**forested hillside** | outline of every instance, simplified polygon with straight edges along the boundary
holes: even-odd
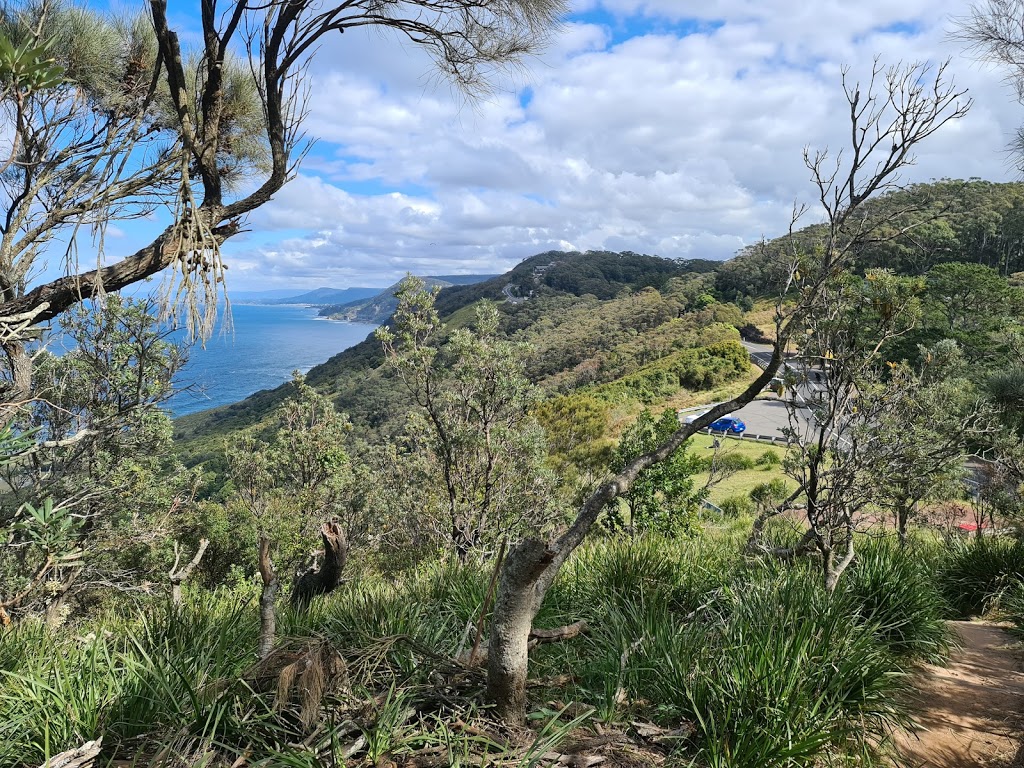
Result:
[[[869,242],[860,243],[853,254],[853,266],[860,271],[874,267],[886,268],[906,275],[922,275],[938,263],[961,262],[984,265],[1006,278],[1024,270],[1024,183],[995,183],[974,179],[967,181],[946,179],[929,184],[915,184],[866,201],[854,226],[878,227]],[[721,266],[716,277],[717,290],[726,298],[763,295],[777,286],[781,274],[773,268],[778,250],[784,247],[784,240],[768,241],[767,248],[752,245]],[[796,240],[810,249],[822,234],[821,226],[809,226],[796,232]]]
[[[437,296],[437,309],[452,328],[469,323],[481,295],[497,304],[501,334],[527,344],[526,371],[532,381],[547,392],[595,391],[611,402],[654,404],[683,386],[695,391],[712,389],[747,374],[749,365],[737,341],[741,315],[734,305],[717,303],[709,293],[711,276],[703,263],[677,262],[634,254],[544,254],[529,258],[506,275],[477,284],[444,288]],[[391,434],[398,429],[410,404],[393,371],[387,369],[380,343],[372,337],[310,370],[305,381],[331,398],[338,410],[348,414],[357,432],[366,436]],[[262,423],[291,392],[290,384],[269,392],[261,392],[236,404],[176,420],[175,437],[190,463],[216,453],[230,431]],[[533,284],[533,297],[511,301],[501,292],[506,285],[524,286]],[[566,268],[559,281],[571,291],[548,286],[546,273],[551,265]],[[629,375],[644,383],[612,390],[606,386]],[[578,267],[587,277],[570,279]],[[593,255],[592,269],[581,269]]]

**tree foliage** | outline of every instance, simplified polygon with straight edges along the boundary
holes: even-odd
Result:
[[[696,528],[700,504],[706,494],[704,490],[695,488],[694,476],[705,468],[702,459],[688,451],[685,444],[677,449],[665,460],[641,472],[628,491],[620,498],[629,515],[622,515],[620,509],[612,506],[606,514],[606,524],[613,530],[626,529],[632,532],[655,532],[666,535],[692,534]],[[617,473],[639,456],[652,451],[678,429],[679,421],[675,411],[669,407],[657,420],[646,408],[623,434],[613,458],[611,469]]]
[[[8,429],[23,437],[19,446],[8,454],[0,471],[5,487],[3,508],[16,517],[32,509],[50,509],[76,524],[60,530],[67,534],[63,550],[82,554],[73,561],[50,565],[50,600],[93,583],[111,588],[137,588],[159,557],[173,526],[168,511],[188,495],[191,479],[170,456],[171,421],[160,408],[172,392],[172,383],[185,358],[154,317],[152,304],[109,297],[104,306],[82,307],[66,319],[61,339],[65,354],[40,353],[36,363],[33,388],[38,397],[20,409]],[[20,574],[29,579],[47,558],[32,560],[28,546],[18,552]]]
[[[249,519],[240,519],[252,545],[262,536],[271,541],[279,564],[286,570],[293,570],[306,559],[315,531],[328,521],[339,521],[351,539],[358,540],[365,532],[368,524],[357,502],[353,507],[352,464],[346,449],[350,428],[347,417],[337,412],[330,400],[318,393],[297,373],[291,385],[294,393],[277,411],[275,426],[268,440],[253,432],[240,436],[226,451],[235,495],[231,503],[241,508]]]
[[[483,303],[478,307],[475,326],[447,332],[434,307],[435,292],[427,290],[417,278],[407,278],[396,293],[399,303],[391,328],[383,327],[376,332],[388,358],[417,406],[408,425],[407,438],[411,452],[428,460],[435,482],[446,491],[446,507],[431,524],[446,543],[464,560],[472,552],[494,550],[500,540],[543,522],[549,513],[548,486],[543,465],[545,452],[543,433],[529,411],[539,394],[524,375],[526,346],[498,337],[498,314],[493,304]]]

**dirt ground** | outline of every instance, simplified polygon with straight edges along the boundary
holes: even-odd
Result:
[[[921,729],[896,740],[902,758],[894,764],[900,768],[1024,768],[1024,655],[1012,637],[997,625],[981,622],[950,622],[960,637],[962,649],[953,653],[948,668],[929,666],[923,669],[917,682],[914,713]]]

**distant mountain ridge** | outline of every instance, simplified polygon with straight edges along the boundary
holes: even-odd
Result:
[[[364,297],[346,302],[325,306],[320,310],[319,315],[330,319],[371,324],[383,324],[388,320],[397,308],[397,299],[393,296],[400,283],[396,283],[370,297]],[[444,275],[440,276],[427,276],[421,278],[428,287],[446,288],[456,286],[465,286],[485,282],[499,276],[495,275]]]
[[[233,303],[252,304],[257,304],[272,300],[276,300],[288,297],[294,295],[296,288],[289,288],[285,289],[277,289],[254,291],[242,291],[230,290],[229,297]]]
[[[248,303],[272,305],[293,304],[305,304],[319,306],[352,302],[371,297],[379,293],[380,288],[362,287],[354,287],[342,289],[323,287],[298,294],[280,290],[261,292],[248,292],[239,294],[238,300]]]

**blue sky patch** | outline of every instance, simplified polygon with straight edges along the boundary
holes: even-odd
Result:
[[[714,31],[724,26],[724,21],[714,21],[692,18],[673,21],[640,13],[627,16],[621,16],[601,7],[589,11],[570,15],[568,20],[576,22],[596,25],[606,28],[610,35],[607,47],[614,47],[634,38],[649,35],[669,35],[682,38],[695,34],[702,34]]]

